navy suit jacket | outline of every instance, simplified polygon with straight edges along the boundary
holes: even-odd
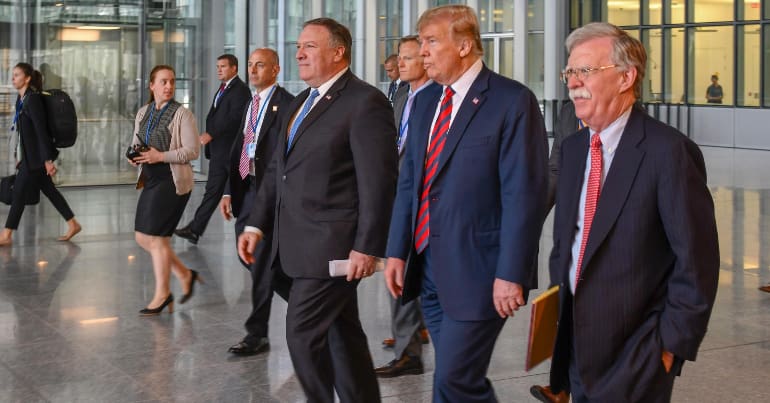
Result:
[[[288,114],[288,109],[294,96],[280,86],[276,86],[268,104],[264,110],[263,120],[257,140],[254,162],[255,168],[255,188],[258,190],[268,164],[272,158],[279,137],[282,121]],[[244,109],[240,127],[230,152],[228,179],[226,183],[224,194],[231,195],[231,205],[234,216],[239,217],[243,203],[248,187],[246,181],[241,179],[239,170],[241,154],[243,150],[243,131],[247,123],[246,120],[249,108],[248,103]]]
[[[233,143],[237,137],[240,120],[244,109],[251,98],[251,92],[248,86],[236,75],[225,88],[215,107],[214,104],[215,94],[206,119],[206,130],[212,137],[212,141],[204,147],[205,158],[214,159],[214,163],[226,164]]]
[[[386,233],[395,192],[398,158],[394,140],[396,136],[392,107],[382,92],[356,77],[348,69],[330,88],[310,111],[300,125],[288,154],[286,139],[290,124],[310,93],[308,88],[294,99],[288,109],[288,118],[283,121],[277,147],[259,190],[247,223],[273,235],[271,256],[268,267],[272,267],[279,254],[281,267],[292,278],[330,279],[328,265],[329,260],[347,259],[351,250],[374,256],[384,256]]]
[[[537,287],[536,258],[546,203],[548,175],[547,171],[548,145],[542,116],[535,95],[522,84],[501,76],[484,67],[470,88],[453,121],[440,157],[435,178],[430,191],[430,248],[434,278],[440,302],[445,313],[456,320],[485,320],[499,317],[494,308],[492,296],[494,278],[498,278],[521,284],[525,290]],[[415,256],[413,236],[416,224],[429,132],[442,91],[425,89],[415,97],[409,123],[410,129],[405,155],[401,168],[389,235],[387,256],[407,260],[403,300],[407,302],[420,294],[422,269]]]
[[[694,360],[705,333],[717,289],[719,262],[718,245],[713,203],[706,181],[705,163],[698,147],[678,131],[648,116],[642,108],[634,107],[621,138],[601,191],[589,238],[585,249],[581,274],[574,297],[569,289],[569,269],[572,258],[571,254],[589,144],[589,130],[585,129],[564,139],[556,197],[553,247],[550,263],[560,285],[560,318],[551,371],[551,384],[556,390],[568,389],[569,344],[574,329],[574,343],[578,369],[587,395],[592,402],[655,401],[656,387],[666,375],[661,362],[662,349],[668,350],[678,358],[674,371],[679,371],[682,360]]]

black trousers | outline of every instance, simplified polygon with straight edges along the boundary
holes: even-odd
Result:
[[[212,156],[209,166],[209,171],[203,199],[196,211],[193,219],[189,224],[191,231],[199,236],[203,234],[212,215],[218,207],[222,197],[228,176],[228,171],[227,160],[223,161]]]
[[[345,278],[321,279],[294,278],[288,302],[286,322],[286,332],[287,342],[295,372],[303,388],[308,402],[333,403],[335,389],[342,403],[380,402],[379,386],[375,375],[366,337],[361,325],[357,302],[357,281],[346,282]]]
[[[44,169],[31,170],[22,162],[19,167],[14,186],[13,198],[10,210],[6,221],[5,228],[17,230],[22,215],[25,208],[24,197],[28,192],[41,191],[51,202],[63,218],[67,221],[73,218],[74,214],[61,193],[56,188],[50,176],[47,175]]]
[[[255,262],[250,265],[241,260],[242,264],[250,271],[252,282],[251,294],[252,310],[244,325],[248,335],[243,339],[248,343],[257,343],[259,339],[268,336],[268,326],[274,289],[283,299],[288,301],[288,295],[292,280],[283,274],[279,264],[272,268],[268,266],[271,249],[271,239],[270,234],[266,234],[262,241],[258,244],[254,253]],[[248,176],[244,179],[247,183],[247,193],[244,198],[240,216],[236,218],[235,226],[236,246],[238,237],[243,231],[248,215],[252,208],[256,195],[255,182],[253,176]]]

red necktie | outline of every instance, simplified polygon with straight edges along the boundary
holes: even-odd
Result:
[[[602,157],[601,140],[598,131],[591,136],[590,149],[591,162],[587,186],[584,213],[584,220],[582,237],[575,277],[575,289],[580,279],[581,271],[584,253],[591,228],[601,190],[602,164],[603,164]]]
[[[435,177],[440,154],[443,149],[450,124],[452,111],[452,98],[455,93],[453,88],[446,86],[444,97],[441,103],[439,113],[434,125],[425,161],[425,166],[420,200],[417,217],[417,223],[414,236],[415,242],[415,248],[417,253],[421,253],[427,246],[430,233],[429,224],[429,195],[432,183]]]
[[[214,104],[215,108],[217,106],[219,98],[222,96],[223,92],[225,89],[225,83],[221,83],[217,93],[215,97]]]
[[[244,140],[239,165],[239,172],[242,179],[245,179],[248,174],[249,174],[250,166],[249,162],[251,157],[247,151],[249,144],[253,143],[257,124],[258,115],[260,100],[259,94],[255,94],[253,98],[253,102],[251,107],[250,118],[248,126],[244,128]]]

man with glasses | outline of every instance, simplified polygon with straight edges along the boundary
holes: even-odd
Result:
[[[589,126],[563,141],[556,195],[553,248],[550,259],[552,282],[559,284],[560,314],[549,383],[554,392],[570,391],[573,402],[670,402],[675,375],[680,373],[684,360],[694,360],[706,330],[718,284],[719,256],[713,202],[707,186],[704,160],[698,147],[683,134],[647,115],[643,109],[634,106],[641,91],[647,57],[643,44],[609,23],[592,23],[574,31],[567,39],[568,65],[563,73],[577,116]]]

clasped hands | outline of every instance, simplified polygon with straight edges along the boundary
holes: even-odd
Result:
[[[513,317],[515,311],[526,304],[522,286],[516,283],[507,281],[496,277],[493,286],[493,300],[495,308],[501,318]],[[397,298],[402,295],[405,267],[405,260],[392,257],[388,257],[384,274],[387,286],[393,298]]]
[[[151,148],[147,151],[141,152],[140,155],[132,160],[128,159],[129,163],[134,166],[137,166],[141,164],[153,164],[163,162],[164,153],[160,151],[153,147],[149,147]]]
[[[346,278],[348,282],[356,279],[360,279],[373,275],[375,271],[376,257],[353,250],[349,252],[349,270]],[[253,232],[244,232],[239,235],[237,245],[238,254],[241,259],[248,264],[252,264],[255,260],[253,253],[257,245],[262,239],[262,234]]]

